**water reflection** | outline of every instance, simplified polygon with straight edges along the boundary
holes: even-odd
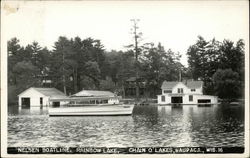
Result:
[[[134,108],[133,116],[111,117],[113,116],[103,117],[49,117],[46,109],[19,109],[15,107],[9,108],[8,125],[8,146],[14,146],[83,146],[112,146],[118,147],[135,146],[139,147],[146,146],[207,146],[244,146],[244,109],[242,106],[236,107],[215,106],[209,107],[185,106],[181,108],[171,108],[171,106],[143,106]]]
[[[12,106],[8,108],[8,114],[9,116],[14,115],[44,115],[48,114],[48,110],[47,108],[41,109],[39,108],[41,107],[27,108],[23,108],[16,106]]]

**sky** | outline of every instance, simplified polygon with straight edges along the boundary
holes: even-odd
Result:
[[[186,54],[188,47],[197,41],[197,36],[200,35],[207,40],[211,40],[214,38],[220,41],[224,39],[229,39],[235,42],[242,38],[246,42],[248,47],[249,24],[248,9],[248,1],[240,1],[133,1],[69,1],[36,1],[14,2],[16,1],[4,2],[2,5],[2,23],[3,27],[2,35],[6,41],[16,36],[20,40],[20,44],[25,46],[36,40],[42,47],[46,46],[49,50],[53,49],[53,45],[57,40],[59,36],[64,36],[71,38],[78,36],[82,39],[90,37],[101,40],[102,43],[107,51],[112,50],[126,50],[125,46],[133,43],[133,37],[131,33],[132,24],[131,19],[141,19],[138,23],[139,30],[143,35],[140,44],[152,42],[157,45],[159,41],[167,49],[171,49],[175,52],[179,52],[182,56],[181,63],[187,66],[187,58]]]

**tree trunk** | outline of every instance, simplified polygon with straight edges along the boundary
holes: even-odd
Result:
[[[77,83],[77,69],[73,69],[73,80],[74,88],[74,92],[77,93],[78,92]]]
[[[126,97],[124,85],[123,80],[122,82],[122,97],[125,98]]]

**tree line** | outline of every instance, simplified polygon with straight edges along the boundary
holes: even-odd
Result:
[[[72,94],[84,89],[88,89],[109,90],[117,93],[120,95],[124,95],[124,87],[126,80],[135,75],[135,55],[133,49],[129,48],[125,51],[115,51],[117,50],[106,51],[100,40],[90,38],[82,39],[80,37],[70,38],[61,36],[54,44],[52,50],[49,50],[45,47],[41,47],[38,42],[34,42],[25,46],[20,46],[18,38],[13,38],[8,41],[8,75],[9,97],[9,101],[14,100],[17,94],[30,87],[54,87],[68,94]],[[164,80],[172,80],[178,78],[178,67],[174,66],[175,65],[182,66],[179,61],[179,55],[170,50],[166,51],[160,43],[156,46],[152,43],[150,44],[144,44],[140,47],[139,60],[139,72],[141,77],[145,78],[145,82],[148,88],[151,86],[159,87],[161,82]]]
[[[198,35],[198,39],[195,44],[191,45],[187,51],[189,67],[191,74],[192,78],[196,80],[199,79],[204,81],[204,92],[207,94],[213,94],[218,96],[223,99],[227,99],[242,98],[244,95],[244,70],[245,72],[244,65],[244,47],[245,45],[242,39],[239,40],[235,43],[229,40],[224,40],[221,42],[214,39],[207,41],[202,37]]]
[[[204,90],[206,94],[215,94],[222,98],[234,98],[241,97],[244,87],[244,44],[243,40],[239,40],[236,44],[228,39],[221,42],[215,40],[207,41],[199,35],[196,44],[191,45],[187,51],[189,67],[183,66],[180,61],[181,56],[179,52],[174,52],[170,49],[166,50],[161,44],[145,43],[138,46],[138,63],[135,59],[135,50],[131,46],[125,51],[119,51],[115,50],[107,51],[100,40],[91,38],[81,39],[80,37],[70,38],[60,36],[53,46],[52,50],[40,46],[38,42],[34,42],[25,46],[21,46],[17,38],[13,38],[8,41],[8,82],[9,102],[16,101],[17,94],[30,87],[54,87],[68,94],[73,94],[83,89],[88,89],[109,90],[124,96],[125,92],[124,88],[127,79],[136,75],[136,67],[137,65],[139,75],[143,80],[147,92],[156,92],[152,95],[145,93],[146,96],[154,96],[160,88],[163,81],[176,81],[180,79],[180,73],[183,79],[203,80],[205,84]],[[226,92],[221,90],[226,88]]]

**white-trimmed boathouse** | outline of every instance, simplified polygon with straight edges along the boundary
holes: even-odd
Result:
[[[218,101],[218,97],[216,96],[207,95],[203,95],[203,82],[201,81],[196,81],[176,82],[172,82],[164,81],[161,87],[162,91],[162,93],[161,95],[157,95],[157,98],[158,104],[176,104],[174,103],[183,104],[216,104]]]
[[[68,97],[62,92],[55,88],[41,88],[31,87],[29,88],[18,95],[18,101],[19,107],[27,108],[34,107],[42,107],[49,106],[50,104],[50,99],[60,99]]]

